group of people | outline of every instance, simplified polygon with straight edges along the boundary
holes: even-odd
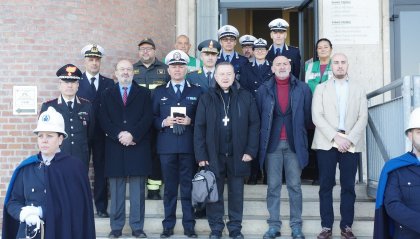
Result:
[[[360,152],[364,150],[364,132],[367,122],[367,102],[365,92],[348,74],[348,60],[345,54],[337,53],[331,57],[332,45],[327,38],[320,39],[316,44],[316,57],[305,65],[305,82],[300,77],[301,56],[298,49],[285,44],[289,24],[283,19],[275,19],[268,24],[273,43],[270,47],[266,40],[248,35],[239,38],[245,57],[234,50],[239,34],[235,27],[226,24],[218,30],[218,40],[210,39],[199,43],[200,60],[188,55],[191,45],[186,35],[177,36],[174,50],[168,53],[163,62],[155,58],[156,46],[151,38],[145,38],[138,43],[139,61],[134,64],[126,59],[118,61],[115,70],[116,83],[99,73],[104,50],[100,45],[90,44],[82,49],[86,70],[84,74],[75,66],[69,63],[58,70],[60,98],[43,103],[36,130],[40,153],[22,162],[13,175],[5,201],[3,232],[4,238],[22,238],[30,234],[31,238],[41,238],[39,232],[43,225],[47,238],[94,238],[93,208],[87,172],[91,154],[94,168],[94,201],[98,217],[110,217],[110,238],[121,237],[126,217],[125,207],[126,187],[128,182],[130,206],[129,222],[134,238],[147,238],[144,228],[146,187],[148,199],[161,199],[160,186],[165,183],[163,195],[164,212],[161,239],[173,236],[176,222],[176,209],[179,187],[184,233],[188,238],[196,238],[194,209],[191,203],[192,179],[198,167],[207,167],[215,174],[219,198],[217,202],[206,204],[206,213],[211,232],[209,238],[220,239],[225,226],[223,190],[226,181],[228,189],[228,221],[226,225],[231,238],[241,239],[245,178],[251,184],[255,184],[261,169],[266,170],[268,227],[262,238],[271,239],[281,236],[280,195],[284,171],[290,202],[290,224],[293,239],[305,238],[302,229],[302,201],[301,178],[302,170],[307,166],[310,147],[316,152],[319,170],[321,231],[317,239],[331,239],[334,220],[332,193],[335,182],[336,165],[339,164],[341,192],[340,210],[341,216],[340,226],[342,238],[351,239],[357,238],[352,231],[355,197],[355,178]],[[108,192],[111,200],[108,214]],[[308,137],[312,129],[313,143]]]

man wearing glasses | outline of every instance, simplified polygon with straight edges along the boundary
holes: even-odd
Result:
[[[138,44],[139,56],[140,60],[133,65],[134,69],[134,74],[133,81],[142,86],[147,88],[152,91],[158,86],[167,83],[170,79],[169,75],[167,71],[168,66],[163,63],[156,58],[155,44],[151,38],[145,38]],[[153,200],[161,200],[160,191],[160,187],[162,184],[162,178],[160,166],[160,162],[157,156],[155,146],[155,133],[152,131],[152,173],[149,177],[147,181],[147,185],[148,193],[147,198]]]
[[[241,55],[235,51],[236,42],[239,35],[239,31],[233,26],[229,25],[223,25],[218,31],[218,36],[220,43],[222,47],[222,50],[219,55],[217,60],[216,65],[221,62],[230,62],[234,67],[235,72],[237,79],[239,76],[240,70],[243,65],[249,62],[247,58]]]

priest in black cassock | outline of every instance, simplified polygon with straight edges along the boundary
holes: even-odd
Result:
[[[196,160],[200,166],[207,166],[215,174],[219,195],[223,195],[225,178],[227,174],[228,194],[228,209],[229,221],[227,225],[229,236],[235,239],[242,239],[244,235],[240,232],[242,228],[243,206],[244,178],[250,175],[250,161],[255,159],[258,150],[260,121],[256,104],[250,92],[241,88],[235,80],[234,66],[227,62],[217,64],[215,72],[216,87],[211,89],[205,94],[201,96],[196,113],[194,132],[194,147]],[[211,229],[210,239],[218,239],[222,237],[222,232],[225,225],[223,220],[224,212],[223,196],[219,196],[218,202],[206,204],[208,221]]]

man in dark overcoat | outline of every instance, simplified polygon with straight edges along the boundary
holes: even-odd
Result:
[[[142,238],[147,237],[143,230],[144,223],[145,203],[145,185],[147,177],[151,171],[151,159],[150,128],[153,118],[150,90],[132,83],[133,79],[133,64],[127,60],[120,60],[116,67],[115,75],[118,79],[118,84],[106,90],[102,96],[100,110],[100,122],[104,131],[106,136],[105,145],[105,175],[109,178],[111,199],[110,216],[111,231],[109,236],[112,238],[117,238],[121,236],[125,221],[125,195],[126,183],[129,183],[130,209],[130,214],[129,218],[133,236]]]
[[[215,174],[219,198],[217,202],[206,204],[208,221],[211,229],[210,239],[218,239],[222,237],[222,232],[225,226],[223,219],[224,215],[224,205],[223,196],[225,177],[227,174],[228,194],[228,209],[229,221],[227,225],[230,237],[237,239],[243,239],[241,231],[242,226],[243,206],[244,178],[250,174],[250,161],[256,158],[258,149],[258,139],[260,123],[256,104],[254,98],[249,92],[239,87],[240,84],[234,83],[235,75],[233,66],[227,62],[217,64],[216,68],[215,77],[217,84],[216,88],[211,88],[200,100],[197,110],[194,131],[194,144],[196,160],[200,166],[208,166],[211,171]]]

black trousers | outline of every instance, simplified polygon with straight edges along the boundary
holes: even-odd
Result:
[[[101,138],[92,140],[90,145],[90,149],[89,149],[92,154],[93,165],[94,171],[94,180],[93,184],[94,190],[94,199],[96,210],[102,212],[106,212],[108,205],[108,190],[107,179],[104,174],[105,162],[105,140]]]
[[[225,225],[223,220],[224,214],[224,201],[223,196],[225,181],[225,175],[227,175],[228,197],[228,214],[229,220],[226,225],[228,229],[230,238],[237,235],[241,232],[243,213],[244,181],[244,177],[237,177],[233,175],[233,160],[231,157],[227,157],[223,155],[219,155],[219,172],[215,174],[216,176],[216,181],[218,189],[219,200],[214,203],[208,203],[206,206],[206,211],[208,222],[212,232],[212,234],[221,236]]]

